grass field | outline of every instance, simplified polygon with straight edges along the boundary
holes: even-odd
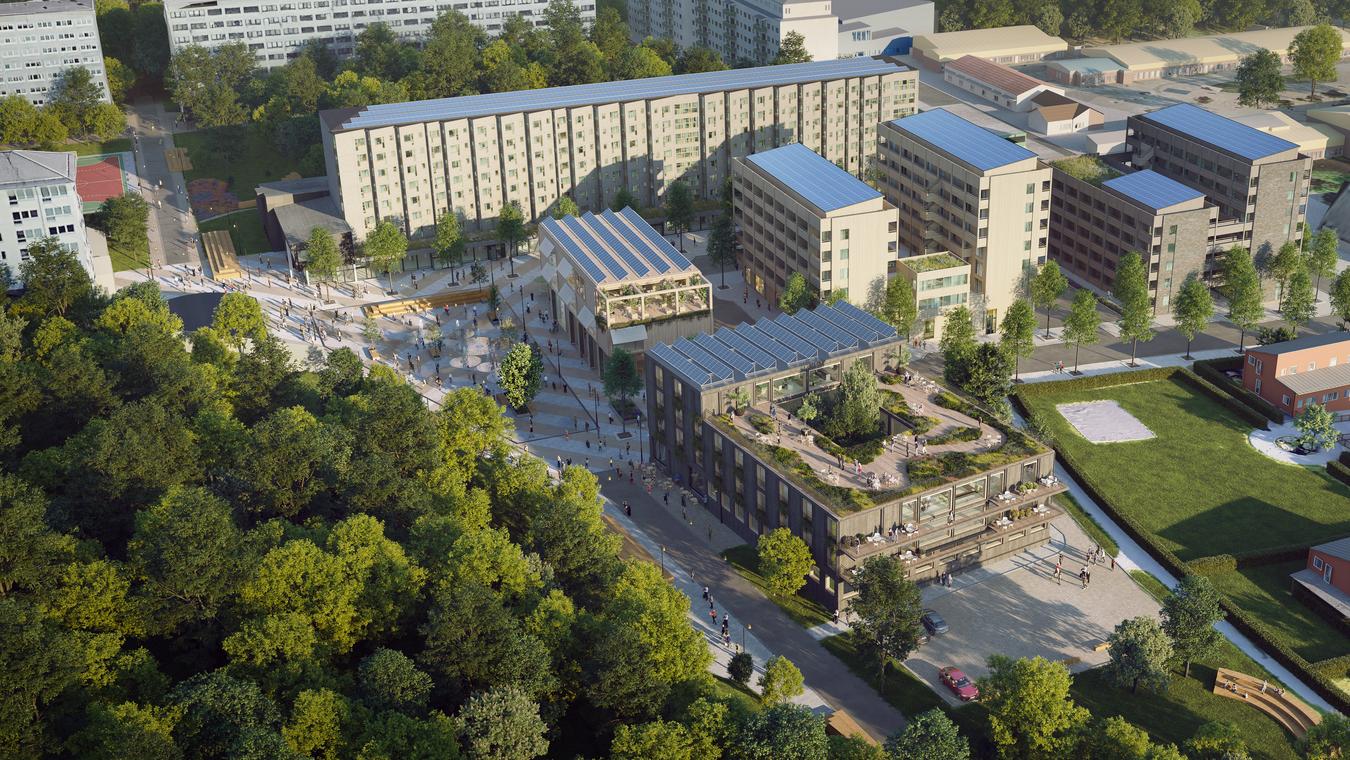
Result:
[[[755,548],[747,544],[727,549],[722,554],[737,572],[761,590],[791,618],[804,627],[810,628],[831,621],[834,617],[820,605],[800,595],[794,595],[788,598],[782,598],[769,594],[764,578],[758,573],[758,558]]]
[[[267,252],[273,249],[264,233],[257,210],[251,208],[197,222],[200,232],[224,230],[229,231],[237,253],[241,256]]]
[[[1223,553],[1319,542],[1350,533],[1350,492],[1320,468],[1304,468],[1275,463],[1251,447],[1246,438],[1250,428],[1221,405],[1173,379],[1099,389],[1028,397],[1029,405],[1040,415],[1060,446],[1071,454],[1098,487],[1183,560]],[[1157,435],[1146,441],[1099,444],[1087,443],[1054,409],[1058,403],[1113,398]]]
[[[261,182],[278,180],[293,172],[298,172],[300,156],[289,156],[279,153],[269,140],[257,130],[249,128],[223,128],[230,131],[220,134],[217,128],[174,134],[175,145],[188,151],[193,168],[183,174],[188,182],[201,178],[212,178],[227,181],[231,192],[241,199],[253,198],[255,186]],[[222,153],[219,147],[227,135],[235,135],[236,146],[231,154]]]
[[[81,156],[133,151],[131,138],[115,138],[104,142],[74,142],[66,144],[65,149],[72,151]]]
[[[149,256],[148,245],[138,251],[127,251],[109,244],[109,256],[114,272],[146,268],[149,266]]]
[[[1296,652],[1309,661],[1317,661],[1350,653],[1350,642],[1329,623],[1293,596],[1290,590],[1289,574],[1303,568],[1303,560],[1244,568],[1212,577],[1215,585],[1243,608],[1253,613],[1258,620],[1282,634]]]

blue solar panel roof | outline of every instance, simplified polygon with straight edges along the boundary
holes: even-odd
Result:
[[[987,170],[1035,157],[1034,153],[1003,138],[977,125],[943,109],[934,109],[890,122],[897,128],[948,153],[979,170]]]
[[[1205,143],[1215,148],[1229,152],[1249,160],[1255,160],[1278,153],[1299,148],[1296,144],[1191,104],[1180,103],[1136,117],[1161,125]]]
[[[1200,197],[1204,197],[1204,193],[1200,191],[1150,170],[1142,170],[1105,181],[1102,185],[1128,198],[1143,204],[1156,211]]]
[[[335,131],[370,128],[422,122],[572,107],[594,104],[666,97],[684,94],[783,85],[806,81],[883,74],[910,70],[903,65],[867,57],[824,61],[610,82],[369,106],[337,125]]]
[[[778,180],[820,211],[826,213],[859,203],[881,197],[880,193],[846,171],[801,144],[790,144],[785,146],[748,156],[744,159]]]
[[[559,220],[545,217],[540,226],[548,237],[557,241],[596,284],[609,284],[630,279],[645,279],[670,274],[692,274],[698,271],[693,264],[630,208],[619,213],[604,209],[599,215],[588,212],[579,217],[567,216]]]

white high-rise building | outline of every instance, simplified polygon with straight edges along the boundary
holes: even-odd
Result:
[[[45,105],[60,74],[70,68],[81,66],[88,69],[100,87],[105,101],[110,101],[93,0],[30,0],[26,2],[0,3],[0,96],[21,95],[37,106]]]
[[[17,283],[21,266],[28,258],[28,247],[37,240],[52,237],[74,252],[95,283],[109,289],[112,285],[112,268],[100,235],[94,234],[99,243],[97,252],[91,246],[89,233],[86,229],[76,186],[76,156],[73,152],[17,151],[0,151],[0,265],[7,267]]]
[[[282,66],[297,56],[309,40],[323,40],[339,58],[354,55],[357,36],[373,23],[384,22],[400,37],[415,38],[425,35],[436,18],[451,9],[464,14],[474,24],[492,36],[500,32],[505,21],[512,16],[522,15],[541,27],[548,0],[494,0],[490,2],[438,2],[433,4],[423,0],[258,0],[165,0],[163,5],[172,53],[194,44],[210,48],[241,42],[253,49],[260,67],[271,68]],[[595,17],[595,0],[575,0],[583,22],[589,24]]]

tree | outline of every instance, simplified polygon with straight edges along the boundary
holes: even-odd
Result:
[[[12,757],[42,757],[43,713],[62,691],[77,684],[86,655],[76,637],[32,602],[22,598],[2,597],[0,601],[0,667],[6,675],[7,698],[0,702],[0,753]]]
[[[1284,298],[1284,292],[1288,282],[1298,270],[1306,270],[1306,262],[1296,243],[1292,241],[1287,241],[1280,247],[1275,255],[1268,262],[1268,274],[1278,282],[1277,301],[1282,302]]]
[[[765,670],[759,681],[761,692],[761,703],[766,706],[790,701],[794,697],[804,693],[804,677],[798,668],[789,660],[782,656],[775,656],[766,661]]]
[[[479,52],[483,46],[484,33],[459,11],[442,12],[432,24],[426,35],[422,53],[410,78],[410,93],[419,98],[452,97],[469,93],[477,77],[480,57]]]
[[[247,341],[259,341],[268,335],[266,321],[259,303],[253,297],[241,292],[230,292],[223,295],[213,314],[212,328],[226,339],[238,352],[242,352]]]
[[[803,398],[801,404],[795,413],[795,416],[805,422],[809,423],[818,417],[820,400],[818,395],[814,393],[807,393]]]
[[[133,11],[133,49],[129,64],[139,75],[157,80],[164,76],[169,62],[169,39],[162,2],[143,2],[136,5]]]
[[[1265,108],[1277,102],[1284,87],[1281,58],[1270,50],[1261,49],[1243,57],[1236,70],[1235,79],[1239,93],[1238,101],[1241,105],[1258,108]]]
[[[1029,358],[1034,352],[1035,315],[1031,302],[1019,297],[1008,309],[1004,316],[1000,329],[1001,335],[1000,346],[1014,361],[1014,382],[1018,382],[1020,358]]]
[[[961,736],[957,727],[942,709],[934,708],[915,716],[903,730],[887,739],[885,746],[888,760],[969,760],[970,752],[967,740]]]
[[[380,648],[361,661],[357,669],[357,685],[362,701],[375,710],[395,710],[419,717],[425,713],[433,687],[433,682],[430,676],[417,668],[413,661],[401,652],[385,648]]]
[[[1338,248],[1339,240],[1336,230],[1324,227],[1313,236],[1311,244],[1308,249],[1307,260],[1307,267],[1311,274],[1315,276],[1314,290],[1320,302],[1320,284],[1323,277],[1332,277],[1335,273],[1336,265],[1339,259]]]
[[[342,262],[341,254],[337,244],[332,235],[326,228],[316,226],[312,229],[306,248],[306,270],[319,284],[321,288],[335,279]]]
[[[62,70],[53,85],[48,106],[66,126],[68,131],[75,134],[88,134],[92,131],[88,128],[90,112],[103,101],[105,93],[103,88],[93,77],[89,69],[83,66],[74,66]]]
[[[458,215],[453,212],[447,211],[437,220],[436,227],[434,245],[435,254],[443,263],[456,264],[462,261],[466,245],[461,233]]]
[[[148,239],[147,224],[149,213],[149,204],[140,194],[128,193],[123,195],[110,197],[103,201],[94,217],[95,226],[106,234],[110,247],[124,254],[130,258],[141,259],[148,255]]]
[[[363,74],[385,80],[399,80],[411,73],[417,66],[416,50],[402,42],[386,22],[377,22],[371,24],[357,36],[355,54],[357,70]]]
[[[181,49],[171,57],[166,75],[166,86],[173,100],[190,113],[200,126],[212,127],[242,124],[249,118],[248,110],[240,100],[240,94],[248,91],[247,85],[254,75],[256,62],[253,51],[244,43],[238,42],[207,49],[199,45],[190,45]]]
[[[804,275],[799,272],[795,271],[790,273],[784,289],[780,295],[779,302],[779,308],[787,314],[795,314],[799,309],[809,308],[814,300],[814,296],[806,282]]]
[[[712,263],[719,266],[721,270],[722,283],[719,289],[726,289],[725,277],[727,265],[735,263],[735,249],[736,245],[733,222],[728,214],[720,214],[714,222],[708,239],[707,252]]]
[[[1075,346],[1075,363],[1073,373],[1078,375],[1078,361],[1079,351],[1084,344],[1095,344],[1098,340],[1098,331],[1100,324],[1100,315],[1097,310],[1096,298],[1088,290],[1078,290],[1070,307],[1070,313],[1065,322],[1064,339]]]
[[[1249,756],[1241,731],[1231,723],[1212,721],[1202,725],[1186,744],[1185,748],[1188,756],[1193,760],[1247,760]]]
[[[80,264],[75,254],[55,238],[47,237],[30,243],[28,247],[28,259],[20,264],[20,275],[26,290],[20,305],[22,312],[39,316],[63,315],[75,304],[93,294],[94,287],[89,275]]]
[[[777,704],[752,714],[743,721],[741,731],[728,743],[737,749],[736,757],[745,760],[778,760],[784,758],[799,760],[826,760],[828,745],[824,717],[813,713],[808,707],[792,704]]]
[[[626,413],[630,405],[630,397],[642,390],[643,382],[637,370],[633,355],[623,348],[615,347],[606,362],[603,374],[603,386],[606,396],[619,407],[620,417],[626,433]]]
[[[1010,357],[1001,346],[991,343],[983,343],[977,347],[970,363],[968,375],[963,386],[966,391],[980,403],[1003,418],[1006,407],[1006,398],[1011,391],[1012,369]]]
[[[514,273],[514,258],[517,254],[519,245],[526,237],[523,214],[520,206],[517,202],[513,201],[503,207],[496,224],[496,235],[507,250],[512,273]]]
[[[1129,686],[1133,694],[1141,684],[1159,690],[1164,689],[1169,681],[1167,662],[1173,657],[1173,648],[1170,640],[1158,622],[1150,617],[1140,616],[1120,622],[1108,638],[1110,659],[1104,670],[1108,676],[1118,687]]]
[[[1059,36],[1064,20],[1063,12],[1058,3],[1054,2],[1045,2],[1035,8],[1030,15],[1029,21],[1048,35]]]
[[[666,221],[669,226],[673,228],[678,237],[679,249],[683,252],[684,233],[690,229],[694,220],[694,199],[693,194],[688,185],[682,181],[676,181],[668,188],[665,206]]]
[[[1300,744],[1304,757],[1308,760],[1334,760],[1344,757],[1347,751],[1350,751],[1350,719],[1340,713],[1332,712],[1323,715],[1321,723],[1310,728]]]
[[[1350,324],[1350,273],[1350,268],[1342,271],[1336,276],[1329,290],[1330,301],[1333,313],[1337,316],[1343,327]]]
[[[578,206],[570,196],[564,195],[559,197],[552,213],[554,219],[561,219],[567,216],[578,216],[580,213]]]
[[[621,211],[625,208],[637,208],[637,201],[631,190],[627,186],[623,186],[617,192],[613,202],[610,207],[615,212]]]
[[[694,739],[685,726],[673,721],[657,721],[636,725],[620,725],[616,729],[609,756],[613,760],[648,760],[653,757],[665,760],[696,760],[697,756],[694,751]]]
[[[963,386],[969,377],[977,346],[972,314],[964,304],[947,313],[939,343],[939,347],[943,357],[943,368],[944,378],[954,385]]]
[[[539,707],[524,690],[515,685],[507,684],[473,695],[461,709],[458,718],[463,740],[471,757],[501,760],[531,760],[548,752],[549,742],[545,737],[547,726],[539,715]]]
[[[386,219],[380,221],[367,236],[362,246],[363,252],[371,261],[373,266],[387,275],[389,283],[389,293],[394,293],[392,275],[395,268],[400,268],[407,252],[408,240],[404,233],[393,221]]]
[[[1050,338],[1050,328],[1051,310],[1060,297],[1068,287],[1068,282],[1060,270],[1058,263],[1052,260],[1043,265],[1032,281],[1031,292],[1033,305],[1046,309],[1046,338]]]
[[[196,675],[180,684],[169,694],[170,702],[182,713],[173,730],[174,741],[187,756],[222,760],[240,756],[240,751],[252,734],[273,735],[279,739],[280,714],[276,706],[254,682],[233,677],[221,669]]]
[[[1316,83],[1320,81],[1336,81],[1337,75],[1336,67],[1342,55],[1342,41],[1340,33],[1336,28],[1325,22],[1298,32],[1292,41],[1288,52],[1295,76],[1310,81],[1310,96],[1314,96]]]
[[[913,285],[907,278],[897,276],[890,279],[886,285],[881,318],[908,338],[918,315],[917,305]]]
[[[653,50],[645,46],[627,47],[614,61],[611,68],[613,79],[630,80],[671,75],[673,68]]]
[[[1295,419],[1295,428],[1299,431],[1299,444],[1313,450],[1331,449],[1336,446],[1340,433],[1335,424],[1335,416],[1319,403],[1308,403]]]
[[[682,52],[676,68],[677,73],[698,73],[725,70],[729,68],[716,51],[706,47],[693,47],[686,49]]]
[[[854,362],[844,373],[841,385],[841,394],[835,414],[845,435],[862,436],[874,434],[878,429],[881,402],[877,387],[876,375],[864,362]]]
[[[781,39],[778,52],[772,61],[772,65],[778,65],[810,62],[814,59],[805,48],[805,37],[799,32],[790,32]]]
[[[758,568],[771,595],[785,597],[794,594],[804,585],[806,576],[815,565],[810,549],[803,540],[792,534],[791,529],[780,527],[759,536],[757,543]]]
[[[1221,268],[1223,278],[1222,293],[1228,301],[1227,318],[1240,328],[1240,343],[1238,351],[1242,353],[1245,343],[1245,334],[1256,327],[1264,316],[1260,280],[1249,250],[1240,246],[1234,246],[1222,257]]]
[[[981,701],[988,708],[991,737],[1000,757],[1030,760],[1046,760],[1064,756],[1077,740],[1077,735],[1089,717],[1088,711],[1074,703],[1070,697],[1071,676],[1065,665],[1038,657],[1031,659],[1013,659],[999,654],[988,657],[989,675],[979,680]]]
[[[874,658],[879,674],[884,682],[887,665],[892,661],[902,661],[918,647],[920,634],[921,598],[917,586],[905,577],[904,568],[894,557],[870,557],[855,573],[853,583],[858,594],[853,600],[850,608],[856,616],[852,625],[852,634],[859,647]]]
[[[248,511],[266,516],[296,517],[319,494],[335,483],[347,464],[349,449],[341,430],[321,422],[302,406],[277,409],[258,422],[249,432],[251,447],[247,462],[234,474],[247,490],[239,499]]]
[[[728,675],[734,680],[741,684],[747,684],[753,673],[753,657],[747,652],[741,651],[732,656],[727,666]]]
[[[1186,575],[1162,603],[1162,628],[1171,640],[1174,654],[1184,661],[1184,675],[1189,678],[1189,669],[1192,661],[1206,656],[1213,652],[1222,639],[1214,625],[1225,617],[1218,594],[1209,578],[1198,574]]]
[[[1213,303],[1207,285],[1192,273],[1183,283],[1173,308],[1177,329],[1187,338],[1186,359],[1191,359],[1191,344],[1195,336],[1203,331],[1214,311]]]
[[[543,369],[542,362],[537,350],[525,343],[515,343],[502,359],[498,371],[498,380],[506,396],[507,401],[514,409],[524,409],[539,391],[541,385]]]
[[[0,99],[0,142],[10,145],[36,145],[46,149],[55,149],[68,139],[68,130],[55,114],[46,110],[40,110],[21,95],[12,95]]]
[[[1118,716],[1110,716],[1093,721],[1085,731],[1084,745],[1080,751],[1083,757],[1087,757],[1093,760],[1150,760],[1152,746],[1148,733]]]
[[[1121,316],[1118,322],[1122,338],[1131,342],[1130,367],[1136,366],[1135,358],[1138,341],[1150,341],[1154,334],[1151,329],[1152,319],[1152,304],[1148,291],[1147,274],[1140,256],[1137,252],[1129,251],[1121,257],[1115,278],[1114,294],[1122,306]]]
[[[1300,267],[1290,277],[1285,287],[1280,303],[1280,313],[1295,333],[1314,318],[1316,311],[1316,306],[1312,283],[1305,268]]]

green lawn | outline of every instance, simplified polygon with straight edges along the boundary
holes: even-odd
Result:
[[[722,555],[740,575],[749,581],[762,591],[790,617],[799,624],[808,628],[832,621],[833,617],[824,607],[798,594],[788,598],[780,598],[769,594],[764,578],[758,573],[758,557],[754,547],[746,544],[723,551]]]
[[[1246,440],[1250,428],[1224,407],[1173,378],[1101,389],[1026,397],[1063,448],[1070,453],[1099,488],[1109,493],[1115,502],[1182,559],[1295,544],[1311,544],[1350,533],[1350,492],[1320,468],[1303,468],[1276,463],[1253,449]],[[1155,439],[1098,445],[1087,442],[1055,411],[1056,404],[1099,399],[1115,399],[1154,433]]]
[[[147,268],[149,264],[149,257],[148,244],[139,250],[128,251],[109,244],[109,255],[114,272]]]
[[[82,156],[132,151],[132,142],[130,138],[115,138],[104,142],[74,142],[66,144],[65,149],[70,150]]]
[[[230,190],[242,201],[255,197],[254,188],[261,182],[278,180],[293,172],[299,172],[300,156],[290,156],[279,153],[269,140],[256,129],[246,128],[228,128],[222,133],[219,127],[174,134],[175,145],[188,151],[193,168],[184,173],[186,181],[203,178],[212,178],[227,181]],[[235,145],[232,151],[221,152],[221,144],[229,140]]]
[[[269,252],[272,248],[264,233],[258,212],[254,207],[197,222],[200,232],[229,230],[237,254],[241,256]]]
[[[1313,662],[1350,653],[1350,642],[1329,623],[1293,596],[1290,591],[1289,574],[1305,567],[1303,560],[1245,568],[1213,577],[1214,584],[1244,609],[1249,611],[1260,621],[1281,634],[1298,654]]]
[[[1132,579],[1142,588],[1159,602],[1164,602],[1171,594],[1170,590],[1158,579],[1149,572],[1141,570],[1131,570],[1129,572]]]

